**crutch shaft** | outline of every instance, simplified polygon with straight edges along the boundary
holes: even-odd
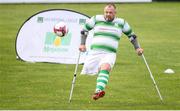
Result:
[[[159,96],[161,101],[163,101],[163,99],[161,95],[160,91],[156,83],[151,71],[145,57],[143,53],[142,55],[142,59],[143,57],[144,63],[145,63],[148,70],[151,78],[155,87],[157,92]]]
[[[80,58],[81,51],[80,53],[79,51],[79,53],[76,65],[74,72],[74,75],[71,88],[69,99],[69,102],[71,102],[72,97],[75,83],[76,79],[76,76],[79,62]]]

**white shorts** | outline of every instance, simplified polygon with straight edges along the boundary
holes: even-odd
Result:
[[[87,56],[85,60],[83,68],[81,72],[81,74],[85,74],[94,75],[98,73],[98,70],[101,65],[105,63],[106,63],[110,64],[111,68],[112,69],[115,63],[116,57],[116,53],[110,53],[102,51],[91,51]]]

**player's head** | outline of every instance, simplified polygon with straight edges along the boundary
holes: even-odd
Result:
[[[109,4],[107,4],[104,9],[104,14],[105,20],[110,21],[111,21],[115,18],[116,12],[116,8],[115,4],[111,3]]]

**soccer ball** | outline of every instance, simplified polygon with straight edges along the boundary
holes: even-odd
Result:
[[[54,32],[57,36],[62,37],[63,37],[68,33],[68,29],[67,25],[63,22],[58,22],[60,23],[55,24],[54,28]]]

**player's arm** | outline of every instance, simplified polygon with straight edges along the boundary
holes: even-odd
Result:
[[[81,42],[79,48],[79,49],[81,52],[85,52],[86,51],[86,47],[85,44],[86,46],[86,41],[88,33],[88,31],[82,30],[81,33]]]
[[[95,25],[95,16],[91,17],[84,25],[82,30],[81,31],[81,43],[79,47],[79,49],[81,52],[85,52],[86,50],[86,41],[88,34],[88,33],[92,28],[93,30],[93,28]]]
[[[130,36],[129,39],[133,45],[135,50],[136,50],[136,51],[138,55],[142,55],[143,51],[143,50],[140,46],[138,42],[137,38],[138,37],[134,34]]]
[[[132,44],[133,44],[134,48],[136,51],[138,55],[142,55],[143,51],[143,50],[138,43],[137,37],[134,33],[129,25],[126,21],[124,21],[123,28],[123,33],[127,36],[128,36],[129,39]]]

